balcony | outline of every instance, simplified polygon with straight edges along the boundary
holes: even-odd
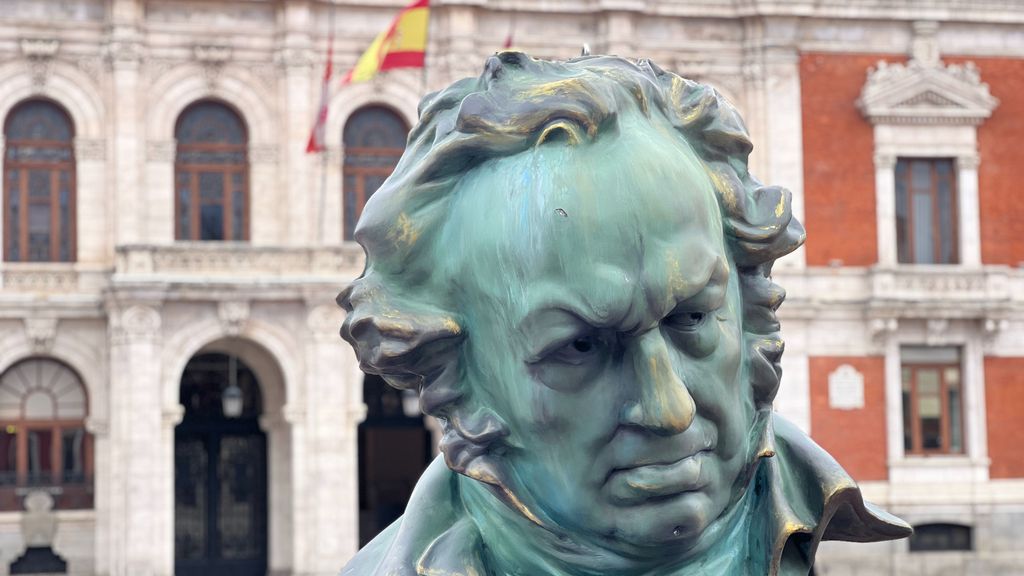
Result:
[[[328,281],[336,282],[340,279],[352,279],[361,272],[364,254],[358,245],[307,247],[262,246],[236,242],[180,242],[166,245],[134,245],[117,247],[113,283],[160,281],[192,283],[199,282],[233,283],[270,282],[297,283]]]
[[[988,266],[978,267],[907,265],[890,268],[818,267],[778,270],[773,278],[788,291],[787,302],[783,311],[788,315],[811,315],[824,308],[866,308],[885,316],[916,317],[926,318],[936,313],[948,318],[986,318],[993,312],[1024,303],[1024,270],[1005,266]]]

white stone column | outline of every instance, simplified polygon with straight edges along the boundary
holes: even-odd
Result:
[[[313,16],[308,2],[297,1],[283,3],[285,30],[278,58],[283,65],[284,85],[279,130],[279,146],[281,151],[277,205],[287,209],[287,226],[278,242],[291,245],[309,245],[315,241],[318,200],[320,191],[319,180],[310,176],[318,173],[313,167],[316,157],[305,153],[305,146],[315,118],[313,100],[319,96],[319,90],[314,91],[312,82],[314,62],[320,62],[321,54],[314,57],[312,41],[308,32],[312,27]],[[326,139],[340,139],[340,135],[327,134]],[[316,68],[322,73],[322,65]]]
[[[804,218],[801,93],[799,63],[800,59],[797,43],[798,19],[787,17],[772,17],[746,23],[745,30],[747,34],[744,68],[746,72],[748,114],[753,117],[750,130],[755,143],[755,149],[751,156],[751,170],[763,183],[785,187],[793,193],[792,211],[794,218],[802,222]],[[805,266],[805,252],[803,247],[779,261],[778,268],[801,268]]]
[[[173,517],[167,518],[167,512],[162,505],[167,497],[169,466],[163,460],[167,450],[161,449],[165,443],[160,398],[160,312],[152,305],[140,303],[126,305],[119,303],[110,309],[111,326],[110,331],[111,462],[113,472],[110,485],[112,549],[109,574],[140,576],[170,576],[173,572],[173,557],[167,566],[166,541],[173,538]]]
[[[146,224],[140,240],[146,243],[166,244],[174,241],[176,228],[175,209],[177,191],[175,182],[174,165],[177,143],[173,140],[150,140],[145,143],[145,189],[146,204],[144,211]]]
[[[982,265],[981,250],[978,171],[979,159],[978,154],[958,156],[956,160],[957,174],[957,192],[959,205],[960,263],[967,266],[978,266]]]
[[[90,139],[76,138],[74,142],[76,169],[75,181],[76,185],[75,200],[76,204],[77,262],[109,262],[113,255],[107,215],[108,206],[105,174],[106,166],[106,141],[101,139]]]
[[[112,489],[115,464],[112,459],[110,436],[110,420],[90,417],[85,422],[86,430],[92,435],[93,445],[94,470],[93,474],[95,527],[94,540],[95,553],[94,568],[98,574],[114,574],[110,564],[111,534],[114,525],[111,506],[114,492]]]
[[[311,574],[333,576],[358,549],[358,489],[357,424],[353,424],[352,391],[355,384],[347,375],[351,371],[344,369],[358,365],[353,352],[337,335],[344,316],[341,309],[332,304],[319,304],[310,309],[307,319],[309,334],[306,349],[306,384],[308,415],[309,476],[315,481],[306,487],[312,494],[314,504],[306,538],[314,548],[308,551],[313,559],[307,568]],[[346,516],[346,521],[339,523],[338,511],[353,511]],[[361,406],[361,393],[357,397]]]
[[[874,154],[875,176],[876,224],[878,259],[878,265],[882,268],[890,268],[896,266],[898,261],[896,231],[896,219],[895,176],[894,170],[896,163],[896,156],[887,154]]]
[[[111,69],[112,89],[110,96],[110,114],[113,126],[112,143],[113,156],[111,164],[114,187],[113,193],[114,239],[116,245],[135,243],[139,240],[141,219],[140,185],[141,149],[140,130],[143,124],[139,112],[139,69],[143,47],[136,21],[141,11],[132,0],[115,0],[113,9],[116,18],[112,26],[107,45],[107,53]]]

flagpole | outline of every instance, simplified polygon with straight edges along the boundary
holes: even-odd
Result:
[[[321,160],[321,176],[319,200],[319,215],[317,227],[317,240],[320,247],[325,244],[324,232],[325,226],[325,210],[327,183],[328,154],[327,153],[329,147],[325,145],[320,152]],[[330,62],[333,58],[333,43],[336,6],[332,2],[329,15],[329,27],[328,50],[327,58]]]

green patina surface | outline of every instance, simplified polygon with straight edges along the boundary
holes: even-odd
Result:
[[[481,78],[463,80],[423,101],[420,122],[395,173],[368,202],[355,235],[367,252],[367,270],[338,299],[349,312],[341,334],[354,346],[365,371],[381,374],[391,385],[419,391],[423,411],[442,419],[444,460],[435,462],[420,481],[405,515],[356,556],[343,575],[543,575],[807,574],[821,538],[869,541],[907,536],[906,524],[864,503],[851,478],[803,433],[771,414],[771,404],[780,383],[782,342],[775,313],[785,294],[769,280],[773,261],[801,245],[804,231],[791,216],[789,191],[759,183],[746,170],[750,142],[736,110],[711,89],[663,71],[652,64],[611,57],[586,57],[566,62],[537,61],[516,51],[489,58]]]

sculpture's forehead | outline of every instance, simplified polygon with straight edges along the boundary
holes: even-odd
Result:
[[[720,212],[705,168],[692,151],[673,134],[651,129],[628,132],[581,146],[548,145],[510,157],[490,161],[465,177],[453,205],[448,226],[450,244],[465,259],[464,272],[471,271],[473,282],[486,291],[509,291],[512,300],[527,301],[532,285],[557,283],[582,292],[605,290],[596,283],[625,278],[642,290],[684,289],[682,285],[705,274],[708,267],[724,258]]]

